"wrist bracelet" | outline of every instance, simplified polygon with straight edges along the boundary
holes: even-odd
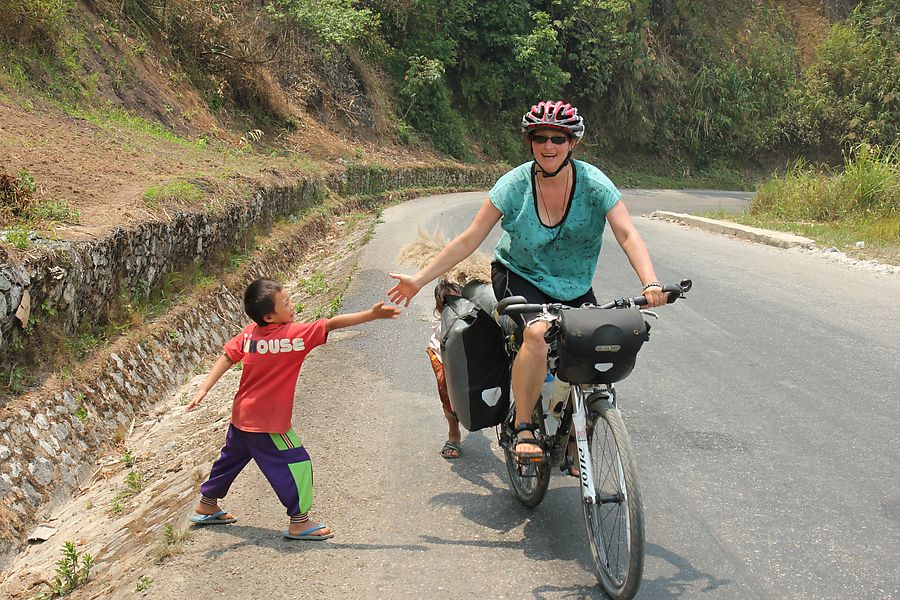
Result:
[[[661,288],[662,287],[658,281],[653,281],[643,286],[645,287],[642,288],[642,293],[648,289],[652,287],[657,287]]]

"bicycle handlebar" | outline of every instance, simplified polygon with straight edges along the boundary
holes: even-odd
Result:
[[[513,296],[502,299],[497,305],[496,309],[499,315],[509,315],[547,311],[555,314],[564,309],[574,308],[559,303],[541,304],[529,304],[523,296]],[[668,296],[668,305],[674,302],[679,298],[683,298],[685,293],[692,289],[692,280],[684,279],[678,284],[663,285],[662,289]],[[617,299],[601,305],[593,305],[594,307],[602,309],[621,308],[626,308],[634,306],[643,306],[647,304],[646,296],[641,296]],[[590,308],[592,305],[584,305]]]

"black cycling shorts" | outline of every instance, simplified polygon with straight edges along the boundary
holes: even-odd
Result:
[[[510,296],[524,296],[529,303],[541,304],[558,303],[574,307],[579,307],[586,303],[596,304],[596,298],[591,288],[584,294],[572,300],[562,300],[553,298],[541,291],[526,279],[510,270],[500,262],[494,261],[492,265],[492,286],[496,297],[498,301]],[[516,323],[520,331],[524,328],[525,324],[537,317],[539,313],[525,313],[520,315],[510,316]]]

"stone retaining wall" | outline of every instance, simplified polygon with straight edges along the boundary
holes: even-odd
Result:
[[[101,449],[112,446],[136,416],[147,410],[155,400],[184,382],[202,358],[221,346],[246,321],[238,299],[247,280],[261,274],[289,270],[321,233],[327,212],[317,211],[304,218],[282,242],[263,251],[224,284],[228,289],[209,293],[191,307],[178,307],[140,332],[120,339],[95,357],[68,380],[52,378],[40,388],[0,405],[0,568],[6,567],[44,507],[65,499],[93,470],[93,459]],[[98,323],[123,290],[136,295],[190,262],[203,262],[241,242],[247,230],[272,223],[275,219],[299,214],[320,203],[332,190],[369,195],[361,200],[339,200],[329,205],[337,213],[375,206],[396,195],[375,193],[409,188],[485,189],[499,173],[492,169],[433,167],[408,169],[354,169],[319,180],[307,180],[255,192],[246,204],[231,207],[219,215],[182,212],[166,223],[145,223],[130,230],[118,229],[106,238],[92,242],[52,243],[22,264],[0,264],[0,355],[8,366],[28,339],[14,314],[26,290],[37,313],[53,305],[59,325],[72,333],[84,324]]]

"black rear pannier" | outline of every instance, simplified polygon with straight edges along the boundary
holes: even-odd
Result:
[[[630,374],[635,364],[636,356],[643,343],[649,339],[648,326],[638,308],[620,309],[579,308],[561,311],[559,321],[560,332],[558,340],[558,364],[557,377],[566,382],[582,384],[605,384],[617,382]]]
[[[467,285],[463,293],[469,297],[448,296],[441,318],[441,354],[451,407],[464,428],[470,432],[498,425],[505,417],[509,409],[510,397],[510,360],[501,328],[486,310],[491,310],[496,301],[489,285],[480,283]]]

